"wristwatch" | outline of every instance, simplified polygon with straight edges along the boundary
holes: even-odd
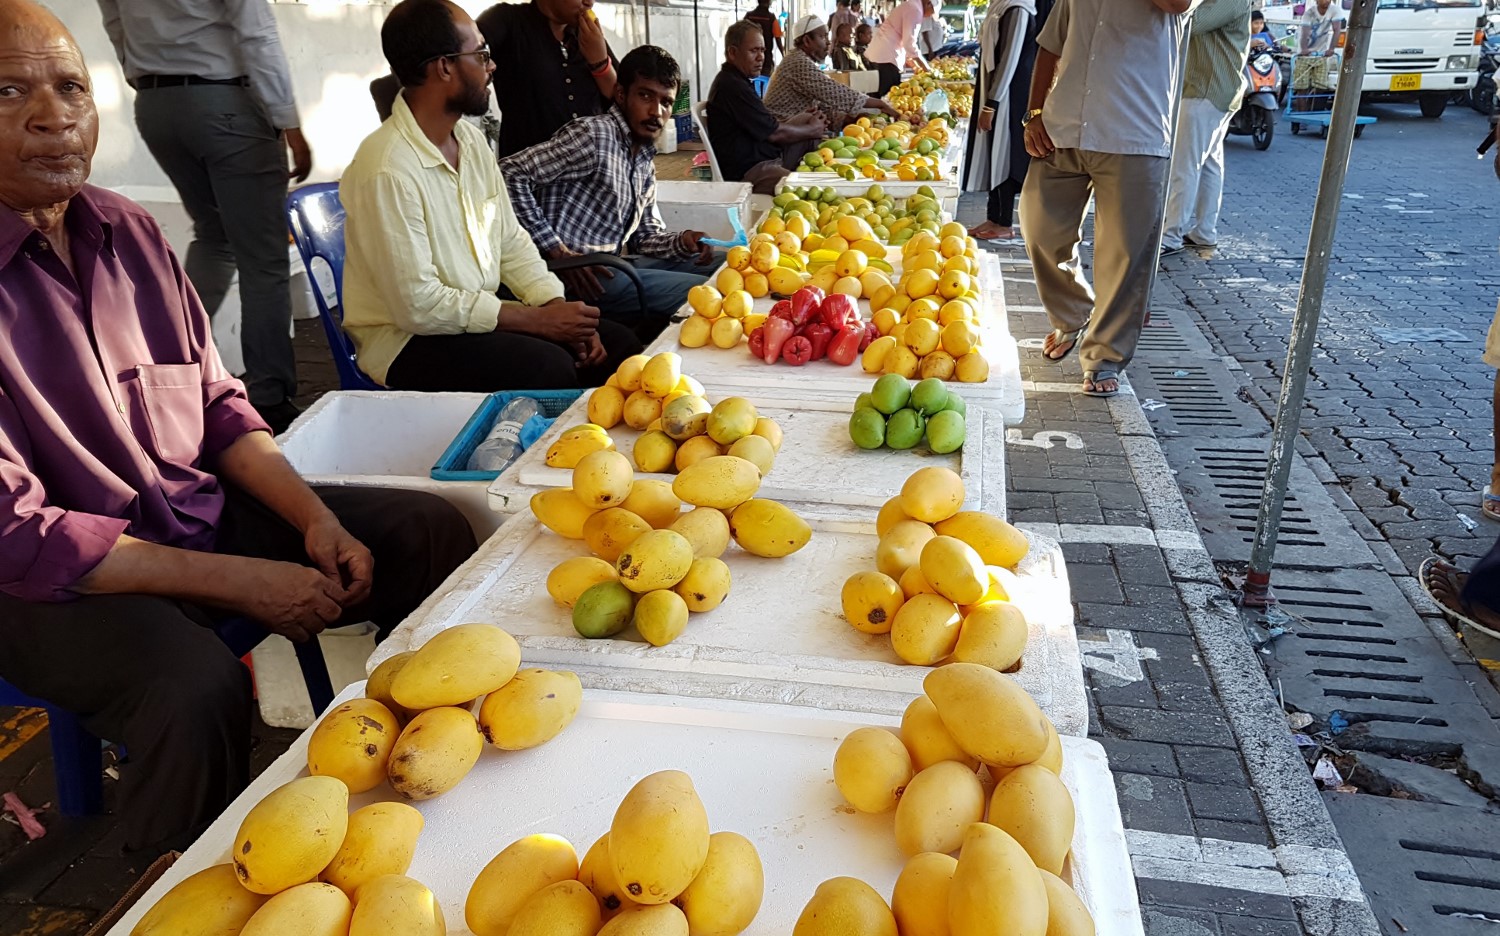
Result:
[[[1043,113],[1042,108],[1035,108],[1027,111],[1022,117],[1020,122],[1022,127],[1025,128],[1034,119]]]

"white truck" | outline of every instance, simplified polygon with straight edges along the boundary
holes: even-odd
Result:
[[[1361,100],[1417,102],[1426,118],[1441,116],[1451,96],[1475,87],[1485,23],[1483,0],[1378,0]],[[1294,55],[1298,49],[1301,3],[1267,2],[1263,10],[1269,31]]]

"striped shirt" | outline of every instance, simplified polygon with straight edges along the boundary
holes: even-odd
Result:
[[[544,256],[561,245],[576,253],[634,253],[649,257],[687,259],[696,254],[683,246],[679,233],[667,231],[656,204],[655,147],[633,143],[627,121],[616,106],[606,113],[569,122],[548,141],[513,154],[499,163],[517,217]]]
[[[1194,13],[1185,68],[1184,98],[1208,99],[1220,112],[1231,113],[1239,108],[1245,82],[1243,72],[1250,41],[1249,14],[1251,0],[1206,0]]]
[[[817,106],[832,115],[851,114],[863,108],[866,98],[865,94],[835,81],[827,75],[799,48],[790,48],[772,76],[764,97],[767,108],[783,120]]]

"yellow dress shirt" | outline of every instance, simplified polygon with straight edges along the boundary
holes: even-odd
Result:
[[[547,268],[534,244],[517,220],[495,159],[480,131],[462,120],[454,127],[460,150],[458,169],[452,168],[417,123],[401,95],[397,96],[391,117],[363,142],[340,184],[340,196],[346,212],[346,262],[343,281],[344,327],[355,343],[360,369],[382,384],[390,366],[412,335],[448,335],[492,332],[496,326],[501,304],[496,293],[502,282],[527,305],[538,306],[565,295],[562,284]]]

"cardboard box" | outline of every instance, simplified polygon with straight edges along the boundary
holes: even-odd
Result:
[[[826,72],[833,80],[867,94],[873,94],[877,92],[879,87],[879,73],[874,70],[866,70],[862,71],[832,71]]]

